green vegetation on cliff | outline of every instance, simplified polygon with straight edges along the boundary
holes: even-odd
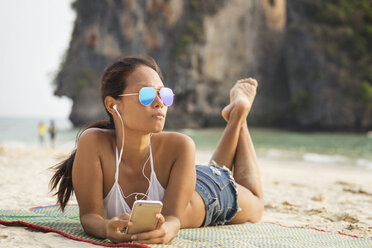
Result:
[[[308,13],[313,22],[312,30],[319,42],[321,49],[328,60],[332,61],[337,67],[340,76],[337,86],[341,87],[341,90],[349,95],[352,101],[363,101],[363,105],[372,106],[372,54],[371,50],[372,38],[372,0],[336,0],[330,1],[314,0],[309,3]]]

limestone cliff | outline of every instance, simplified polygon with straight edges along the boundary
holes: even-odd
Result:
[[[296,123],[303,127],[339,130],[367,130],[372,127],[372,55],[370,45],[372,41],[372,5],[370,0],[342,1],[302,0],[304,1],[288,0],[288,24],[285,44],[287,77],[288,79],[291,110],[296,117]]]
[[[56,80],[57,84],[56,95],[65,95],[74,100],[70,118],[74,124],[78,125],[105,117],[98,90],[99,80],[104,68],[118,57],[131,54],[144,53],[151,55],[159,64],[165,77],[165,84],[174,89],[176,96],[175,104],[169,109],[167,120],[168,127],[196,127],[222,125],[224,122],[220,115],[221,108],[229,102],[228,91],[237,79],[250,76],[256,78],[260,83],[258,93],[250,119],[250,123],[258,125],[277,126],[285,125],[321,128],[355,128],[355,118],[359,118],[359,128],[372,126],[372,121],[368,114],[370,110],[364,108],[363,116],[356,117],[356,107],[352,102],[342,105],[345,95],[326,79],[333,76],[332,71],[336,70],[329,61],[324,59],[322,50],[316,47],[317,42],[314,30],[309,27],[314,17],[302,11],[308,1],[284,0],[113,0],[97,1],[79,0],[74,3],[77,13],[77,17],[69,49]],[[339,112],[345,105],[347,110]],[[323,68],[332,72],[324,72]]]
[[[236,80],[248,76],[256,77],[261,83],[259,96],[256,101],[252,119],[256,123],[272,124],[278,118],[267,114],[282,112],[286,104],[277,104],[277,99],[270,97],[278,92],[274,89],[281,87],[277,76],[283,53],[283,41],[285,22],[285,0],[278,0],[274,6],[273,1],[219,0],[198,1],[194,0],[144,0],[128,1],[115,0],[97,1],[80,0],[75,3],[77,15],[70,45],[65,61],[57,77],[57,95],[65,95],[74,100],[70,118],[76,126],[105,116],[99,96],[98,88],[100,77],[105,67],[119,56],[140,53],[146,53],[154,57],[159,64],[165,77],[165,84],[174,89],[176,96],[175,105],[169,109],[167,124],[171,127],[194,127],[218,125],[223,123],[220,113],[222,107],[229,101],[228,91]]]

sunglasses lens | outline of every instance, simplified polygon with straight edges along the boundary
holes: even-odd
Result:
[[[139,93],[139,98],[141,103],[146,106],[152,103],[155,98],[156,94],[156,92],[154,88],[149,87],[145,87],[141,89]]]
[[[169,88],[162,88],[160,91],[160,96],[162,100],[165,105],[170,106],[173,104],[174,96],[174,95],[173,91]]]

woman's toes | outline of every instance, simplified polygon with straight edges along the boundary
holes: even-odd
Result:
[[[248,83],[256,87],[258,86],[258,83],[256,79],[249,77],[251,78],[246,78],[238,80],[235,85],[236,86],[240,84]]]
[[[256,80],[252,78],[245,78],[237,81],[230,91],[230,104],[223,109],[221,113],[223,117],[226,121],[230,120],[232,115],[248,115],[249,112],[254,100],[256,93],[256,89],[258,84]]]
[[[256,87],[258,86],[258,83],[256,79],[250,78],[247,80],[247,82]]]

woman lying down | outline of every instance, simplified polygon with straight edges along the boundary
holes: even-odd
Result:
[[[79,205],[80,220],[85,232],[99,238],[108,238],[113,242],[166,243],[173,239],[181,228],[193,228],[205,226],[242,223],[259,221],[263,212],[263,196],[260,172],[246,120],[254,100],[258,81],[251,78],[239,80],[230,91],[230,102],[222,111],[222,116],[227,122],[224,132],[208,166],[195,165],[195,145],[190,137],[176,132],[163,132],[168,107],[172,106],[174,95],[172,90],[163,84],[162,75],[156,62],[150,56],[131,56],[121,58],[106,68],[101,81],[101,97],[110,121],[102,121],[91,124],[80,135],[76,149],[69,158],[57,165],[51,183],[63,210],[74,191]],[[160,201],[163,208],[153,215],[157,225],[149,231],[137,233],[127,232],[136,225],[130,218],[132,207],[136,200]]]

